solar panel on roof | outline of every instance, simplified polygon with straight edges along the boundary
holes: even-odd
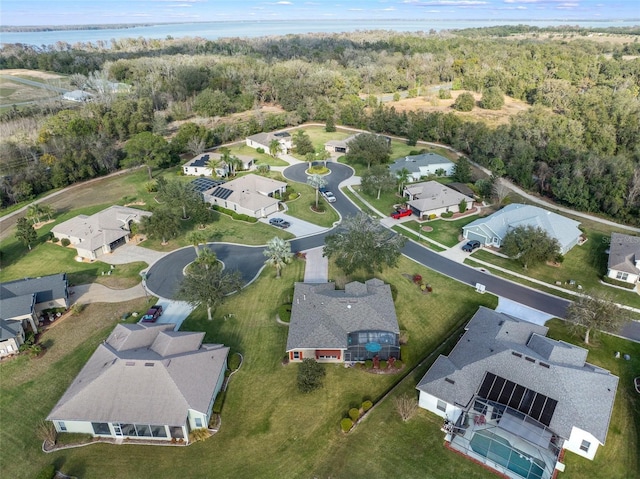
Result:
[[[524,413],[543,424],[549,427],[558,401],[489,372],[486,372],[484,379],[478,390],[477,396],[499,403],[507,405],[512,408]]]
[[[224,181],[219,180],[215,180],[208,178],[197,178],[190,183],[193,189],[198,192],[203,192],[207,190],[211,189],[224,183]]]
[[[225,200],[233,193],[233,191],[227,188],[221,187],[223,186],[219,186],[212,192],[212,196],[215,197]]]

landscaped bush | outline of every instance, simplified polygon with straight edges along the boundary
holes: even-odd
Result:
[[[383,360],[381,361],[380,362],[380,369],[382,370],[386,370],[388,366],[388,365],[387,361]]]
[[[40,471],[36,477],[36,479],[52,479],[56,476],[56,471],[55,466],[52,464],[45,467],[45,468]]]
[[[191,443],[202,441],[210,437],[211,435],[208,430],[209,429],[203,428],[199,428],[197,429],[193,429],[189,434],[189,439]]]
[[[65,247],[69,246],[71,242],[70,241],[68,238],[63,238],[61,241],[61,245]]]
[[[372,369],[373,367],[373,361],[371,360],[366,360],[365,363],[365,368],[368,369]]]
[[[312,359],[306,358],[300,363],[297,376],[297,385],[300,392],[308,393],[322,387],[322,382],[326,372],[324,366]]]
[[[414,283],[419,284],[422,282],[422,276],[418,274],[414,274],[412,279]]]
[[[351,408],[348,413],[349,416],[352,421],[355,422],[359,419],[360,415],[359,409],[355,408]]]
[[[403,366],[403,361],[401,360],[396,360],[394,364],[394,367],[397,369],[401,369]]]
[[[436,218],[437,216],[437,215],[432,213],[432,215],[431,213],[428,217],[429,220],[432,220]]]
[[[351,419],[347,418],[343,418],[341,421],[340,425],[343,432],[349,432],[349,431],[353,426],[353,422]]]
[[[452,217],[454,213],[450,211],[446,212],[443,212],[441,215],[442,218],[450,218]]]
[[[57,243],[59,240],[57,237],[53,236],[52,235],[51,240],[53,243]]]
[[[241,357],[239,353],[234,353],[229,357],[228,362],[228,367],[231,371],[235,371],[236,370],[240,367],[241,361]]]
[[[396,286],[392,284],[390,284],[390,288],[392,296],[392,300],[395,302],[397,299],[398,294],[398,290]]]
[[[605,283],[621,287],[632,290],[635,289],[635,285],[605,276],[602,279]]]
[[[223,406],[226,394],[226,391],[220,391],[217,396],[216,399],[212,408],[212,412],[216,414],[220,414],[221,411]]]
[[[264,148],[260,147],[259,146],[256,150],[257,153],[264,154],[265,152]]]
[[[291,310],[292,306],[291,303],[281,305],[278,309],[278,315],[281,321],[288,323],[290,322],[291,316]]]
[[[266,175],[270,170],[270,165],[266,164],[261,164],[257,166],[256,167],[256,172],[259,174]]]
[[[373,405],[372,401],[368,400],[367,400],[363,402],[361,406],[364,412],[367,412]]]
[[[244,214],[240,214],[231,210],[221,207],[217,205],[212,205],[212,209],[216,211],[227,215],[232,217],[233,219],[247,222],[252,223],[256,223],[259,219]]]

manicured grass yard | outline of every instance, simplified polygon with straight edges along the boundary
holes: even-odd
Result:
[[[294,183],[294,187],[296,192],[300,193],[300,197],[286,203],[288,209],[287,214],[308,222],[321,226],[328,227],[332,227],[334,223],[339,220],[339,216],[332,206],[319,194],[319,206],[325,210],[321,213],[315,212],[311,209],[311,205],[315,206],[315,189],[305,184],[298,183]]]
[[[247,144],[243,142],[229,147],[230,153],[233,155],[241,155],[256,158],[256,165],[266,164],[272,166],[286,166],[289,164],[287,162],[278,158],[275,158],[268,154],[268,150],[264,153],[259,153],[257,150],[246,145]]]
[[[600,283],[600,278],[606,274],[608,256],[605,251],[608,247],[609,232],[585,229],[588,241],[581,246],[575,246],[566,254],[563,263],[557,266],[552,266],[545,264],[530,267],[526,270],[516,261],[500,257],[489,252],[480,250],[473,253],[473,257],[551,284],[559,280],[564,288],[577,290],[577,284],[581,285],[584,292],[597,291],[602,291],[608,294],[617,302],[640,308],[640,296],[634,292],[611,287]],[[576,281],[576,286],[570,286],[567,282],[572,279]]]
[[[433,227],[433,231],[429,232],[421,231],[421,235],[425,236],[446,246],[453,247],[459,242],[459,237],[462,232],[462,227],[478,218],[478,215],[470,215],[454,220],[437,219],[423,222],[411,221],[403,223],[403,225],[415,231],[425,226]]]

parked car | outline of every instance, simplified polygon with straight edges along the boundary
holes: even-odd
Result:
[[[412,215],[412,210],[408,208],[407,209],[401,208],[391,214],[391,217],[395,219],[399,219],[403,217],[410,216]]]
[[[472,252],[476,249],[480,248],[482,246],[481,245],[480,241],[476,240],[471,240],[466,243],[466,244],[462,246],[462,250],[466,252]]]
[[[141,320],[143,322],[154,322],[162,315],[163,309],[161,305],[155,305],[149,309],[143,316]]]
[[[330,203],[332,203],[336,201],[336,197],[334,195],[331,191],[325,190],[327,191],[322,192],[322,194],[326,200]]]
[[[283,229],[289,228],[291,224],[287,221],[281,218],[272,218],[269,220],[269,224]]]

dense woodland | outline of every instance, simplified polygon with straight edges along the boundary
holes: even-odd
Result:
[[[3,206],[22,201],[49,189],[110,172],[124,166],[145,163],[160,167],[178,163],[180,153],[194,152],[252,134],[311,121],[328,122],[406,137],[411,145],[421,139],[449,144],[498,175],[508,177],[526,189],[542,193],[565,205],[640,225],[640,29],[624,32],[637,39],[625,42],[594,41],[586,31],[508,27],[453,32],[412,34],[382,31],[211,41],[202,39],[158,40],[135,39],[112,41],[110,46],[58,44],[46,47],[7,46],[0,51],[0,68],[32,68],[69,74],[73,85],[98,92],[96,101],[74,108],[53,105],[10,110],[0,117],[12,134],[0,143],[0,192]],[[531,108],[514,116],[508,124],[495,127],[451,112],[398,112],[387,104],[380,104],[374,94],[404,92],[414,97],[434,86],[481,93],[484,99],[472,108],[501,108],[494,100],[505,95],[527,102]],[[126,95],[110,93],[95,87],[106,79],[132,86]],[[262,114],[257,107],[267,104],[281,106],[283,113]],[[197,118],[216,118],[214,128],[199,126]],[[180,119],[178,132],[169,139],[167,126]],[[123,146],[133,140],[136,148]],[[228,117],[243,111],[247,115]]]

